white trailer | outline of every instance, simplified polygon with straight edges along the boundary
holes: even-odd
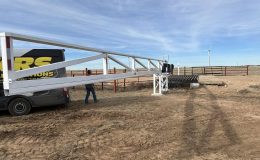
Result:
[[[4,32],[0,33],[1,43],[3,77],[4,94],[7,96],[39,91],[52,89],[69,87],[86,84],[108,81],[125,78],[132,77],[142,76],[147,75],[154,75],[154,95],[161,95],[161,91],[167,91],[165,83],[168,76],[162,75],[161,70],[163,63],[167,63],[167,61],[139,56],[115,52],[83,46],[75,44],[66,43],[42,38],[31,36],[12,33]],[[98,55],[67,61],[55,63],[23,70],[15,71],[14,68],[13,40],[17,40],[21,41],[30,42],[74,49],[99,53]],[[53,78],[32,80],[17,80],[24,77],[39,73],[57,69],[92,61],[99,59],[103,59],[103,75],[99,75],[72,77]],[[122,66],[127,69],[127,73],[113,74],[108,74],[108,60],[111,60]],[[131,67],[115,58],[119,56],[128,57],[131,61]],[[144,68],[140,71],[136,70],[136,63],[137,63]],[[143,64],[140,59],[147,61],[147,65]],[[157,80],[157,76],[162,77]]]

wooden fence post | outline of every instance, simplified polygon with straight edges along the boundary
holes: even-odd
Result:
[[[225,67],[225,77],[227,74],[227,67]]]
[[[117,87],[116,80],[114,80],[114,93],[118,92],[117,91]],[[114,68],[114,74],[116,74],[116,68]]]
[[[193,67],[191,67],[192,71],[192,76],[193,74]]]
[[[88,68],[85,68],[86,76],[88,75]]]
[[[186,67],[184,67],[184,75],[186,75]]]
[[[249,65],[247,65],[247,75],[249,75]]]
[[[73,77],[73,73],[71,69],[71,77]]]
[[[139,84],[139,76],[137,77],[138,79],[137,80]],[[138,72],[138,69],[135,70]]]
[[[123,83],[124,87],[124,91],[126,88],[126,78],[124,78],[124,85]],[[125,68],[124,73],[126,73],[126,69]]]
[[[72,89],[75,89],[75,86],[73,86]],[[74,74],[71,76],[74,77]]]
[[[206,67],[204,67],[204,72],[203,70],[205,76],[206,72]]]

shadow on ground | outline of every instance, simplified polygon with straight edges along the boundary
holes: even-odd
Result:
[[[178,154],[179,159],[188,159],[194,156],[199,156],[203,155],[212,151],[212,152],[227,148],[228,147],[237,144],[241,142],[235,130],[231,124],[226,114],[222,111],[220,106],[218,105],[218,101],[216,97],[207,87],[203,87],[206,91],[207,95],[211,101],[210,108],[212,113],[208,119],[207,125],[206,125],[204,130],[197,128],[197,124],[199,121],[195,116],[195,106],[196,90],[191,90],[184,109],[184,116],[185,118],[183,124],[183,132],[182,136],[184,147]],[[212,146],[210,140],[214,134],[216,130],[216,123],[220,123],[226,139],[227,144],[222,144],[218,141],[217,146]]]

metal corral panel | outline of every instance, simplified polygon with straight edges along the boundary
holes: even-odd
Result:
[[[168,77],[169,88],[175,87],[175,86],[184,84],[197,83],[198,83],[199,79],[199,75],[172,75]]]

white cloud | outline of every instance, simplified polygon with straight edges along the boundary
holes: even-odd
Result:
[[[82,1],[82,4],[71,0],[63,1],[55,1],[47,0],[43,1],[37,0],[2,0],[0,3],[0,14],[5,15],[0,24],[0,30],[5,31],[10,31],[22,33],[42,36],[74,43],[85,44],[92,47],[96,47],[111,50],[116,50],[138,54],[145,54],[157,57],[163,54],[196,53],[203,51],[208,47],[214,45],[214,41],[223,38],[236,37],[240,38],[254,36],[260,34],[260,1],[254,0],[245,1],[241,0],[231,0],[227,1],[223,0],[207,1],[202,0],[180,1],[163,0],[161,1],[142,0],[144,1],[130,0],[123,1],[119,0]]]

